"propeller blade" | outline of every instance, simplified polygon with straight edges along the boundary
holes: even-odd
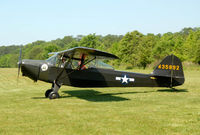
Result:
[[[18,78],[19,76],[21,67],[22,59],[21,60],[22,54],[22,47],[21,45],[20,52],[18,62]]]

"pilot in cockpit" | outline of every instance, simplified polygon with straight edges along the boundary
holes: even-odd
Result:
[[[61,59],[62,63],[60,65],[61,68],[64,68],[66,63],[66,57],[62,57]]]
[[[86,56],[87,55],[83,54],[80,56],[80,61],[78,62],[79,68],[79,70],[83,70],[87,69],[84,63]]]

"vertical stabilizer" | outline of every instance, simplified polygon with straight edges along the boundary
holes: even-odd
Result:
[[[185,79],[184,80],[184,76],[182,64],[179,58],[172,54],[173,55],[170,55],[166,57],[162,60],[160,64],[159,63],[153,72],[153,75],[156,77],[158,77],[166,79],[167,83],[165,84],[169,85],[168,87],[178,86],[179,85],[183,84]]]

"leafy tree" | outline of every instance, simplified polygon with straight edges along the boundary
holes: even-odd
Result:
[[[34,46],[29,52],[30,53],[25,54],[28,56],[28,59],[44,59],[44,56],[42,54],[44,51],[44,49],[38,46]]]
[[[188,36],[184,45],[184,54],[187,60],[197,63],[199,63],[199,57],[200,53],[199,55],[200,43],[200,30],[196,30],[198,31],[190,31],[190,34]]]
[[[156,39],[154,35],[152,34],[148,34],[147,36],[143,36],[143,38],[142,38],[140,43],[137,49],[138,51],[137,60],[137,64],[140,68],[140,66],[144,68],[145,69],[147,65],[151,63],[153,60],[153,56],[152,52],[153,48],[156,43]]]
[[[158,42],[156,42],[156,44],[153,50],[154,57],[157,59],[162,59],[164,57],[173,53],[173,49],[175,45],[174,36],[173,38],[173,33],[169,32],[167,33],[166,33],[162,36]]]
[[[115,54],[116,56],[120,56],[120,52],[119,43],[113,43],[111,47],[109,48],[109,52]],[[118,66],[116,67],[120,66],[120,59],[115,59],[117,60],[111,60],[110,63],[111,64],[114,66]]]
[[[10,67],[9,63],[10,55],[11,54],[7,54],[5,55],[0,57],[0,62],[1,66],[0,67],[7,68],[5,67]]]
[[[105,48],[109,48],[113,45],[111,44],[117,43],[124,37],[121,35],[117,36],[119,35],[113,35],[109,34],[104,37],[100,37],[102,38],[102,42],[105,47]]]
[[[137,64],[138,56],[137,58],[138,53],[138,49],[137,49],[140,43],[140,41],[144,35],[141,33],[137,31],[134,31],[130,33],[129,32],[124,36],[120,42],[119,47],[119,51],[120,49],[119,55],[122,59],[123,64],[124,63],[129,63],[133,65],[131,66],[136,66]]]
[[[198,47],[196,51],[194,62],[199,64],[200,66],[200,41],[197,42],[198,46]]]
[[[186,60],[186,56],[185,58],[184,53],[183,49],[184,49],[183,45],[185,41],[184,35],[183,37],[180,33],[176,32],[178,33],[174,33],[173,37],[174,43],[173,50],[172,48],[172,53],[180,58],[181,62],[182,61]]]
[[[94,34],[90,34],[84,37],[80,40],[79,45],[80,46],[92,48],[96,48],[100,46],[101,44],[98,37]]]
[[[59,46],[66,49],[69,49],[72,44],[73,43],[77,41],[71,36],[65,36],[62,40],[62,41],[64,45],[63,46]]]
[[[13,67],[17,67],[17,64],[18,58],[16,54],[11,55],[13,54],[7,54],[1,57],[0,58],[0,67],[7,68]]]
[[[40,57],[47,59],[49,57],[48,53],[53,52],[57,52],[59,50],[59,46],[58,46],[54,44],[48,43],[50,44],[46,45],[47,46],[43,49],[46,51],[43,51],[43,56]]]
[[[7,54],[16,53],[17,53],[19,48],[21,47],[19,46],[11,45],[13,46],[1,46],[0,49],[0,56]]]

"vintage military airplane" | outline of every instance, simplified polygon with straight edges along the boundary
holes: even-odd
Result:
[[[146,74],[130,72],[119,71],[115,70],[109,65],[103,62],[102,59],[118,59],[118,57],[112,54],[91,48],[81,47],[77,47],[59,52],[50,53],[54,55],[46,60],[26,60],[28,59],[21,60],[21,51],[18,64],[18,77],[21,67],[22,75],[30,78],[35,81],[39,80],[47,82],[52,84],[52,88],[45,92],[45,97],[48,97],[50,99],[54,99],[59,97],[58,91],[61,85],[65,85],[77,87],[172,87],[184,84],[184,75],[183,71],[182,64],[178,57],[171,55],[165,57],[163,61],[159,64],[151,74]]]

